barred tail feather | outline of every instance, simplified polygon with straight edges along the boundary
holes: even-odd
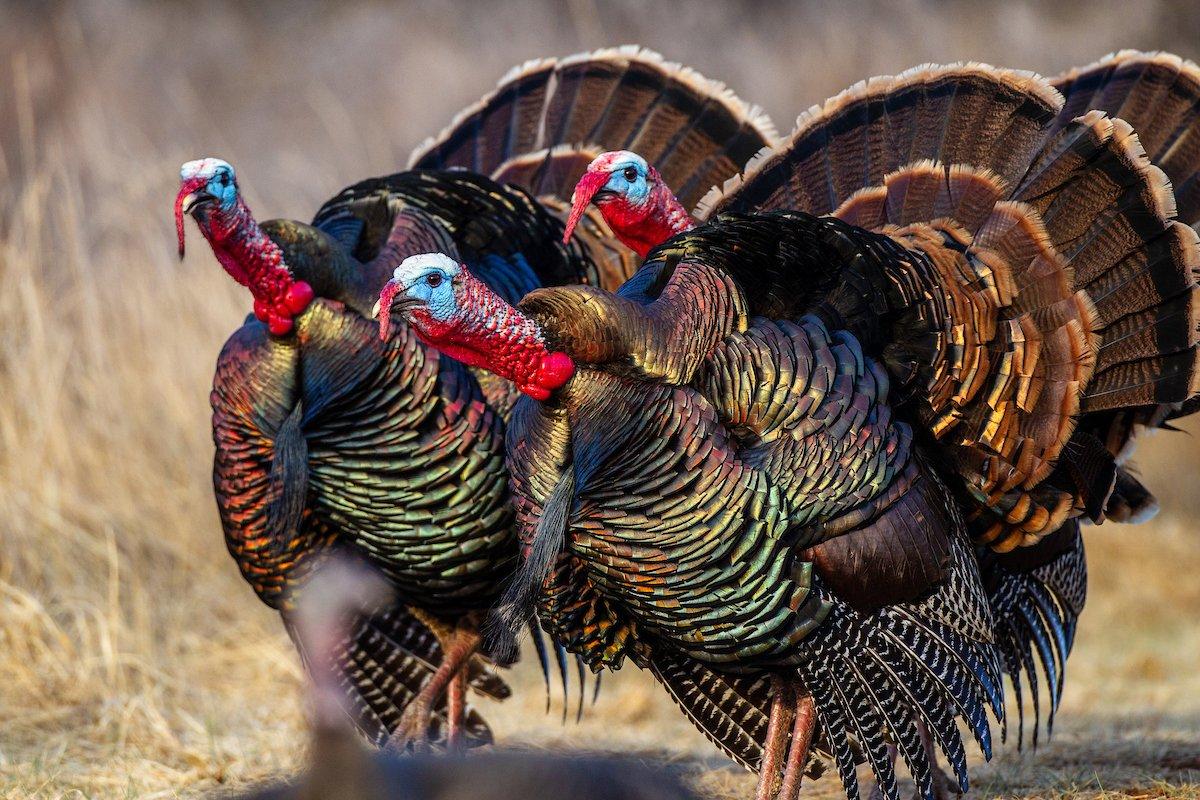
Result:
[[[857,780],[854,774],[856,748],[862,750],[884,792],[890,797],[897,797],[894,769],[886,757],[887,736],[894,736],[911,773],[926,797],[932,797],[932,772],[918,740],[917,720],[926,724],[947,756],[961,785],[966,789],[967,775],[961,736],[951,720],[947,726],[946,711],[963,718],[986,754],[990,758],[990,734],[986,701],[981,687],[967,688],[981,676],[968,674],[958,658],[948,658],[945,651],[951,647],[944,639],[937,645],[941,650],[929,653],[927,641],[900,648],[896,643],[921,636],[899,618],[882,612],[864,618],[843,605],[836,605],[825,623],[806,641],[814,656],[798,670],[806,687],[812,692],[820,721],[848,795],[857,798]],[[931,690],[929,679],[938,687]]]
[[[1046,562],[1039,565],[1006,562],[1004,558],[984,553],[982,563],[997,628],[997,640],[1009,678],[1018,712],[1018,748],[1024,743],[1025,698],[1029,698],[1033,714],[1032,744],[1036,747],[1041,719],[1041,694],[1038,673],[1043,675],[1045,687],[1047,736],[1052,733],[1054,717],[1061,701],[1068,657],[1072,646],[1076,623],[1085,603],[1087,573],[1083,542],[1076,522],[1058,534],[1067,544],[1047,542],[1053,549]]]
[[[702,663],[665,650],[651,659],[648,666],[655,678],[666,690],[676,704],[698,729],[725,754],[747,769],[757,769],[762,757],[768,722],[767,710],[770,704],[770,682],[766,676],[742,676],[717,673]]]
[[[800,679],[812,694],[823,733],[849,796],[857,797],[858,788],[854,770],[859,752],[869,763],[885,795],[896,797],[894,768],[886,755],[886,743],[891,736],[925,798],[934,796],[932,768],[922,749],[917,723],[923,723],[949,761],[964,792],[968,783],[965,749],[955,719],[963,720],[987,758],[991,755],[990,715],[1003,722],[1004,711],[998,685],[1000,668],[999,653],[988,637],[992,622],[970,549],[958,538],[952,546],[948,580],[922,601],[890,605],[868,614],[857,612],[830,593],[817,576],[813,588],[833,605],[827,619],[803,641],[807,658],[799,667]]]

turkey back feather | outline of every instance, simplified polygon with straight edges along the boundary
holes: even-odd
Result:
[[[486,177],[468,172],[418,169],[363,181],[347,188],[322,206],[313,219],[318,228],[328,220],[350,214],[367,221],[355,252],[361,261],[373,260],[386,243],[398,212],[406,208],[418,209],[438,224],[448,234],[460,257],[475,269],[488,257],[505,261],[515,271],[529,271],[521,280],[511,279],[492,286],[507,301],[515,303],[525,293],[538,286],[599,282],[598,270],[578,244],[562,244],[563,225],[525,191],[515,186],[502,186]]]

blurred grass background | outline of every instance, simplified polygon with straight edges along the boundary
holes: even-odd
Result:
[[[228,159],[258,216],[308,219],[322,201],[348,183],[404,167],[409,150],[525,59],[636,41],[690,65],[766,108],[784,132],[799,111],[858,80],[928,61],[979,60],[1051,74],[1121,48],[1162,49],[1200,58],[1200,17],[1193,2],[1007,2],[717,3],[568,2],[290,3],[97,2],[0,4],[0,797],[173,797],[254,780],[299,764],[305,745],[302,672],[275,615],[256,601],[224,550],[211,493],[208,387],[217,350],[249,309],[248,297],[220,269],[189,222],[190,254],[181,266],[176,259],[170,209],[181,161],[210,154]],[[1200,508],[1200,447],[1190,434],[1161,434],[1143,443],[1139,463],[1165,510],[1151,525],[1088,530],[1092,587],[1054,740],[1033,755],[1008,746],[979,776],[978,795],[1035,797],[1200,796],[1200,536],[1192,527]],[[631,669],[611,678],[580,726],[544,716],[540,680],[526,664],[515,679],[523,691],[513,701],[485,709],[502,741],[530,746],[633,751],[679,763],[714,797],[745,796],[753,782],[723,762],[650,683]],[[838,796],[835,780],[809,786],[809,796]]]

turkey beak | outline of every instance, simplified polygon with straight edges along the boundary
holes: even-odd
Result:
[[[213,196],[204,191],[190,192],[183,197],[181,209],[183,214],[191,214],[194,209],[199,205],[216,200]]]
[[[563,239],[564,244],[568,243],[575,228],[589,205],[608,181],[609,175],[605,172],[585,172],[576,185],[572,197],[572,208],[566,224]]]

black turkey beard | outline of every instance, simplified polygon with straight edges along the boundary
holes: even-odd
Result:
[[[498,664],[512,664],[517,658],[520,635],[533,620],[538,594],[563,546],[575,485],[573,466],[568,465],[546,501],[527,554],[518,567],[496,607],[491,613],[484,627],[485,649]]]

